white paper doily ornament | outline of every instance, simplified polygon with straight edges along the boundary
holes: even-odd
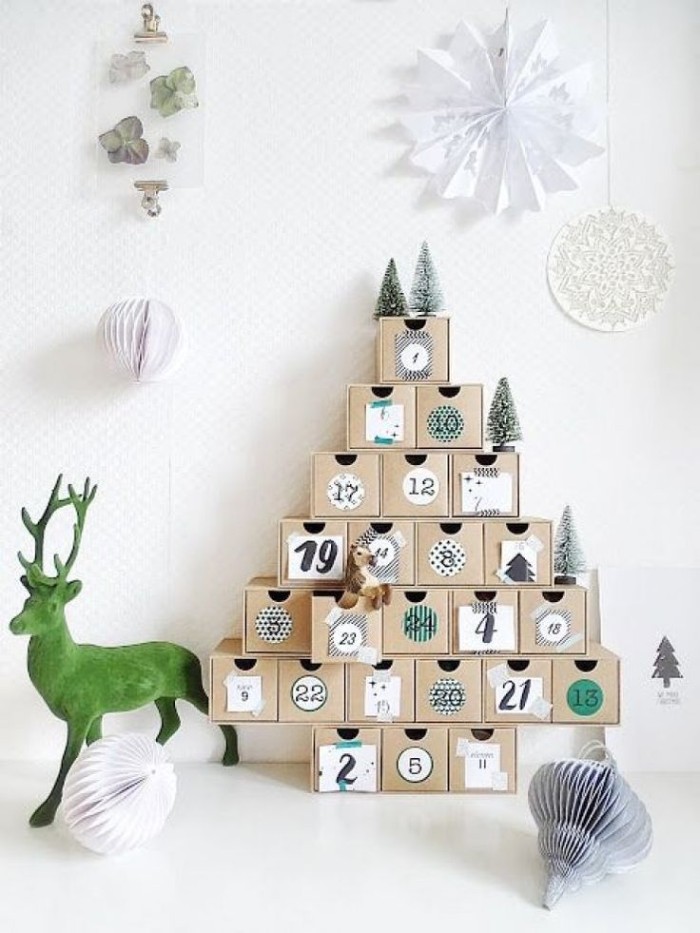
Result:
[[[176,776],[164,748],[149,737],[138,734],[112,736],[99,740],[83,750],[69,772],[63,794],[64,818],[71,833],[80,844],[100,854],[116,854],[143,844],[160,832],[173,807],[176,791]]]
[[[464,21],[460,23],[447,49],[419,49],[417,81],[405,90],[411,112],[402,121],[416,140],[411,156],[412,163],[432,174],[437,192],[443,198],[473,198],[495,213],[510,207],[520,210],[541,210],[546,195],[578,187],[570,170],[604,150],[586,138],[599,122],[599,107],[592,106],[589,94],[590,66],[572,67],[562,59],[550,24],[544,20],[520,32],[513,31],[507,15],[502,25],[491,34],[482,35]]]
[[[562,228],[556,236],[549,253],[547,269],[550,288],[555,299],[564,312],[581,324],[600,331],[619,331],[636,327],[648,321],[660,308],[670,284],[673,265],[669,242],[659,228],[635,212],[607,208],[585,213]]]

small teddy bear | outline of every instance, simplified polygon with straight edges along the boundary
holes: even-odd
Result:
[[[380,609],[383,604],[389,605],[391,601],[391,586],[386,583],[381,583],[370,569],[375,564],[375,557],[369,548],[360,544],[353,544],[350,548],[346,565],[344,583],[345,590],[339,602],[339,606],[344,609],[350,609],[355,607],[360,597],[365,597],[371,600],[374,610]]]

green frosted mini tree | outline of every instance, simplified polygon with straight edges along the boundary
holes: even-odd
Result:
[[[488,415],[487,426],[487,437],[492,444],[494,451],[510,451],[514,449],[509,443],[523,439],[516,409],[507,378],[502,377],[497,385]]]
[[[409,298],[409,310],[412,315],[421,316],[434,315],[444,310],[444,298],[439,278],[430,253],[427,241],[423,241],[416,266]]]
[[[574,584],[578,573],[584,572],[586,568],[585,557],[577,535],[570,506],[566,505],[563,511],[557,530],[554,543],[554,563],[555,583],[562,584]]]
[[[407,303],[398,275],[395,262],[392,257],[389,262],[383,278],[374,314],[375,318],[397,316],[406,316],[408,312]]]

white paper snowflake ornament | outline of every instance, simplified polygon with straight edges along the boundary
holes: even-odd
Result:
[[[604,151],[585,137],[597,123],[588,93],[590,65],[571,68],[562,62],[550,24],[545,19],[518,35],[512,31],[507,14],[504,23],[491,35],[481,35],[464,21],[459,24],[447,50],[418,50],[418,80],[405,91],[411,111],[402,121],[417,141],[411,155],[412,163],[434,175],[435,188],[442,198],[473,198],[481,203],[494,214],[507,208],[540,210],[546,195],[578,187],[569,169]]]
[[[645,323],[660,309],[670,284],[673,267],[670,245],[661,230],[637,213],[608,208],[585,213],[560,229],[552,245],[548,259],[548,278],[551,291],[562,310],[579,323],[596,330],[607,331],[627,330]]]

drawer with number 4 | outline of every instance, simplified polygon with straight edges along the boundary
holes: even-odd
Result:
[[[300,589],[279,589],[272,578],[256,578],[245,587],[245,617],[243,651],[247,654],[286,654],[308,656],[311,652],[311,591]]]
[[[552,660],[553,672],[553,696],[554,710],[553,721],[561,723],[602,724],[617,724],[619,720],[620,694],[620,676],[619,657],[599,645],[593,645],[585,658],[557,658]]]
[[[449,790],[453,793],[514,793],[517,789],[516,771],[517,767],[517,737],[515,728],[449,728]]]
[[[543,589],[528,588],[520,590],[520,651],[525,654],[585,654],[587,647],[587,591],[578,585]]]
[[[333,521],[324,522],[289,517],[280,522],[279,564],[278,575],[280,586],[310,585],[315,588],[325,585],[339,587],[344,579],[347,550],[347,522]]]
[[[478,659],[460,659],[447,658],[433,660],[421,659],[416,661],[416,722],[461,722],[478,723],[482,721],[482,662]]]
[[[222,642],[211,656],[210,663],[210,717],[214,722],[276,721],[278,717],[278,677],[277,660],[270,658],[257,659],[242,656],[242,645],[239,639],[230,639]]]
[[[313,516],[322,517],[377,516],[381,515],[379,453],[313,453],[312,458],[311,509]]]
[[[361,664],[349,664],[346,669],[347,718],[349,722],[360,723],[371,721],[378,723],[415,721],[415,704],[414,661],[407,659],[386,659],[373,666]]]
[[[323,793],[333,792],[374,793],[380,790],[382,731],[377,728],[314,728],[312,737],[313,747],[311,756],[312,768],[312,790]]]
[[[345,718],[345,680],[343,668],[338,665],[314,663],[308,659],[295,660],[289,659],[281,659],[277,662],[278,668],[279,722],[343,722]]]
[[[484,721],[489,723],[506,722],[552,722],[552,661],[544,659],[512,658],[507,660],[486,660],[484,674]]]
[[[382,454],[382,512],[385,517],[432,517],[449,515],[449,455],[440,453],[421,454],[419,453],[407,454],[397,452]]]
[[[457,589],[453,591],[453,632],[452,651],[456,654],[493,653],[504,652],[513,653],[519,651],[518,626],[518,607],[519,595],[517,591],[504,588],[489,590],[479,590]]]
[[[392,727],[383,729],[381,781],[382,790],[390,792],[445,792],[448,788],[448,730],[444,728],[404,728]]]
[[[382,658],[382,611],[374,609],[371,601],[361,596],[354,607],[346,609],[341,604],[344,591],[314,591],[312,597],[312,658],[314,662],[358,662],[366,664],[374,664]]]

